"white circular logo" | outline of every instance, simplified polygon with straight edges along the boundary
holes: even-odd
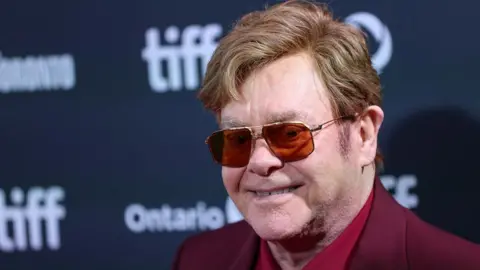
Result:
[[[229,196],[227,198],[225,207],[226,217],[227,223],[234,223],[240,221],[244,219],[243,215],[241,214],[236,206]]]
[[[375,39],[379,44],[377,51],[372,55],[372,65],[376,70],[378,74],[381,74],[383,70],[387,65],[391,59],[393,50],[392,39],[390,32],[387,26],[380,21],[377,17],[372,14],[365,12],[358,12],[348,16],[345,20],[345,22],[359,28],[362,27],[368,31]]]

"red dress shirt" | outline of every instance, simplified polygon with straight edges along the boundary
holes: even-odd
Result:
[[[373,190],[367,200],[367,201],[358,214],[337,239],[336,239],[326,248],[315,256],[303,269],[304,270],[324,269],[335,270],[343,270],[347,268],[350,255],[363,229],[369,214],[373,199]],[[279,266],[272,255],[267,243],[265,240],[260,240],[260,251],[255,270],[282,270]]]

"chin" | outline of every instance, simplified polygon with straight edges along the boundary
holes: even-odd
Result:
[[[304,218],[287,215],[283,215],[279,213],[273,213],[262,216],[251,217],[248,222],[252,227],[259,237],[265,240],[270,241],[276,241],[290,238],[295,236],[301,234],[309,220],[308,218]]]

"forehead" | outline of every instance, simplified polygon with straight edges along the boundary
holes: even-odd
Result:
[[[222,128],[241,126],[245,126],[260,125],[273,122],[290,121],[303,121],[308,123],[315,122],[325,119],[330,111],[329,101],[325,89],[324,85],[318,75],[309,57],[303,54],[298,54],[282,58],[251,74],[240,87],[240,91],[242,95],[241,100],[229,102],[222,110],[220,117],[220,124]]]

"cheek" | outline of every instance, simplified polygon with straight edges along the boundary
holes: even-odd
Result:
[[[224,185],[227,191],[231,197],[235,196],[235,194],[239,192],[239,186],[242,178],[245,171],[245,168],[234,168],[222,167],[222,177]]]
[[[337,168],[335,167],[341,166],[342,155],[340,149],[340,143],[337,129],[333,129],[325,132],[324,136],[317,136],[315,139],[315,147],[314,151],[311,155],[314,160],[322,167],[327,167],[323,169],[333,170]]]
[[[311,186],[308,190],[308,195],[307,200],[313,203],[318,200],[325,201],[331,200],[339,189],[345,174],[345,163],[339,151],[338,141],[336,141],[334,136],[325,136],[315,141],[316,147],[313,153],[306,159],[299,162],[295,166],[298,171],[302,173],[304,177],[308,180]]]

